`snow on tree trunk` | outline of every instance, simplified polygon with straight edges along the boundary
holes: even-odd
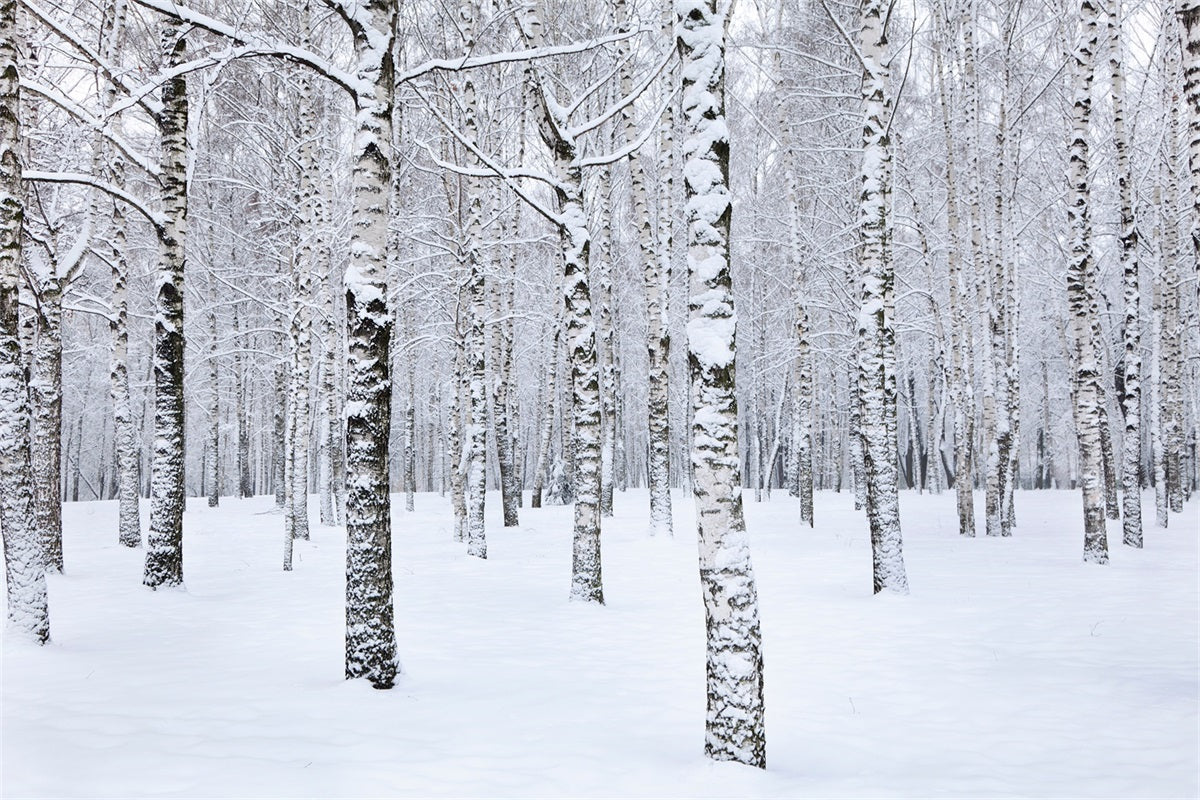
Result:
[[[1200,0],[1175,0],[1183,55],[1183,88],[1184,106],[1188,112],[1188,126],[1187,137],[1189,170],[1192,195],[1191,234],[1194,260],[1200,264]]]
[[[935,50],[936,73],[941,101],[942,123],[946,149],[946,198],[949,241],[948,251],[951,348],[950,396],[954,406],[953,425],[955,444],[954,477],[960,536],[975,537],[975,528],[972,479],[974,400],[968,356],[972,351],[971,333],[963,290],[961,257],[962,251],[956,177],[956,141],[951,120],[956,111],[954,98],[941,61],[941,47],[949,45],[944,36]]]
[[[287,439],[286,408],[288,401],[289,389],[287,364],[285,359],[281,359],[275,369],[275,400],[272,420],[274,433],[271,454],[271,475],[275,498],[275,505],[278,510],[285,512],[287,479],[286,455],[287,449]]]
[[[219,446],[220,432],[220,392],[217,353],[218,323],[215,307],[210,313],[210,343],[208,357],[208,378],[211,396],[209,404],[207,425],[206,472],[205,480],[208,492],[207,503],[210,508],[219,506],[220,490]]]
[[[568,110],[556,101],[549,78],[537,64],[532,71],[536,84],[539,131],[553,158],[562,257],[566,339],[570,370],[573,427],[571,477],[575,500],[570,598],[574,600],[603,604],[601,558],[600,471],[601,463],[600,435],[601,421],[599,375],[588,268],[591,241],[583,195],[581,154],[567,117]],[[543,28],[537,3],[526,6],[519,24],[529,46],[539,47]]]
[[[632,217],[637,230],[638,249],[641,261],[647,314],[648,396],[647,414],[649,442],[647,476],[650,501],[649,535],[672,535],[672,520],[669,481],[670,432],[669,425],[669,343],[663,310],[663,277],[661,273],[662,260],[653,223],[644,166],[636,148],[628,157],[632,201]],[[622,40],[618,45],[617,59],[621,62],[621,94],[628,96],[633,90],[633,60],[628,58],[629,40]],[[638,122],[633,104],[628,104],[621,110],[621,121],[626,146],[631,146],[639,139]],[[613,8],[621,30],[629,30],[634,23],[632,10],[624,0],[617,0]],[[670,220],[664,214],[659,226],[670,225]],[[669,174],[669,163],[664,163],[664,174]]]
[[[1074,387],[1073,410],[1079,446],[1079,471],[1084,507],[1084,561],[1104,565],[1108,560],[1100,434],[1099,393],[1100,367],[1094,330],[1096,314],[1096,269],[1092,251],[1088,177],[1089,161],[1088,129],[1091,111],[1091,88],[1098,37],[1097,10],[1093,0],[1081,0],[1082,31],[1080,40],[1070,57],[1072,91],[1071,136],[1069,142],[1069,170],[1068,219],[1071,235],[1067,282]]]
[[[1181,225],[1186,221],[1178,180],[1182,173],[1180,158],[1180,111],[1176,87],[1182,82],[1180,52],[1175,46],[1166,47],[1164,70],[1170,85],[1166,95],[1167,117],[1163,150],[1165,156],[1162,205],[1164,215],[1162,232],[1163,258],[1160,272],[1162,277],[1161,373],[1162,431],[1168,508],[1173,513],[1182,513],[1184,500],[1184,431],[1182,382],[1184,371],[1181,305],[1181,267],[1184,261]],[[1164,15],[1164,23],[1167,27],[1167,41],[1174,42],[1173,30],[1179,22],[1171,15]],[[1197,266],[1193,264],[1186,268],[1194,277]]]
[[[36,339],[32,349],[29,382],[31,421],[31,465],[34,525],[39,532],[47,573],[61,573],[63,569],[61,494],[62,442],[62,281],[53,272],[39,281],[35,294],[36,306],[32,312]],[[56,270],[57,266],[52,264],[49,269]]]
[[[513,439],[510,433],[510,385],[512,378],[512,362],[511,293],[509,287],[516,276],[514,260],[497,258],[494,263],[494,277],[491,296],[494,321],[491,350],[493,372],[491,384],[492,426],[499,473],[504,527],[513,527],[519,525],[518,508],[518,488],[515,482],[515,472]],[[507,218],[498,195],[496,211],[502,222],[501,240],[505,242],[508,238]],[[506,243],[503,248],[506,252],[509,248]]]
[[[0,5],[0,529],[2,533],[6,578],[7,620],[9,631],[43,644],[49,641],[48,601],[44,558],[32,512],[33,492],[31,473],[28,388],[19,341],[19,288],[22,253],[22,227],[24,212],[22,173],[19,152],[22,145],[17,48],[17,0],[1,0]]]
[[[859,43],[863,56],[863,152],[860,176],[861,190],[859,225],[862,264],[861,307],[858,318],[858,392],[860,396],[864,470],[872,547],[874,592],[888,591],[906,594],[908,587],[902,552],[898,496],[895,324],[894,320],[894,266],[891,259],[890,183],[892,154],[888,129],[892,111],[883,0],[868,0],[863,4]]]
[[[186,255],[187,197],[187,147],[188,109],[186,77],[179,75],[163,83],[159,126],[161,138],[161,184],[165,222],[160,234],[153,363],[154,377],[154,443],[151,470],[151,512],[143,583],[152,588],[179,586],[183,580],[182,520],[185,500],[184,473],[184,407],[183,400],[184,354],[184,279]],[[162,24],[161,40],[165,56],[167,70],[186,61],[185,24],[169,16]]]
[[[393,85],[393,31],[397,11],[394,0],[368,0],[364,3],[343,6],[352,31],[357,74],[374,78],[373,93],[360,92],[356,98],[356,129],[353,145],[352,212],[350,226],[350,259],[344,275],[347,349],[346,370],[346,436],[347,502],[345,675],[347,679],[365,678],[377,689],[391,688],[399,668],[394,628],[388,454],[391,385],[388,359],[391,328],[387,291],[387,216],[391,169],[390,153]]]
[[[541,508],[550,447],[553,435],[554,420],[556,415],[557,378],[561,332],[561,322],[556,318],[554,322],[549,354],[545,367],[543,414],[531,498],[531,508]]]
[[[247,415],[246,385],[246,377],[240,349],[242,345],[241,338],[240,316],[235,305],[233,309],[234,318],[233,329],[236,339],[234,345],[233,376],[235,383],[235,410],[238,441],[237,448],[238,493],[241,498],[249,498],[254,496],[254,482],[251,469],[250,448],[250,433]]]
[[[1123,544],[1141,549],[1143,541],[1141,506],[1141,360],[1142,323],[1141,319],[1138,248],[1138,234],[1133,204],[1133,175],[1130,158],[1130,149],[1124,114],[1125,89],[1122,33],[1122,13],[1120,0],[1111,0],[1108,17],[1110,82],[1120,208],[1119,251],[1122,279],[1124,308],[1123,321],[1123,396],[1121,400],[1125,424],[1122,469],[1123,512]]]
[[[601,167],[601,206],[599,213],[598,257],[595,263],[592,282],[597,294],[597,341],[601,362],[602,443],[601,448],[601,487],[600,504],[602,517],[613,517],[616,431],[616,375],[614,347],[614,328],[612,302],[613,293],[612,276],[613,267],[612,202],[613,197],[611,166]]]
[[[469,554],[479,558],[487,558],[485,522],[487,432],[488,410],[487,402],[485,321],[487,302],[482,247],[484,220],[482,178],[466,178],[466,223],[458,259],[465,273],[467,304],[466,340],[464,350],[469,402],[465,432],[467,515],[466,540]],[[464,117],[463,129],[468,140],[475,144],[479,141],[477,97],[473,79],[468,71],[462,83],[460,94]],[[472,3],[463,3],[460,7],[460,23],[468,33],[466,45],[470,50],[474,45],[474,7]]]
[[[729,6],[720,0],[676,0],[677,34],[682,66],[684,131],[682,175],[685,183],[689,284],[688,360],[691,387],[693,447],[691,453],[698,531],[699,561],[707,631],[707,708],[705,754],[715,760],[729,760],[766,768],[761,639],[756,590],[742,508],[735,381],[735,312],[729,265],[731,204],[729,185],[729,137],[725,116],[725,31]]]

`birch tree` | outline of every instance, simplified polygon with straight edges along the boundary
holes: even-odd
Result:
[[[1068,204],[1067,213],[1071,236],[1067,281],[1073,372],[1073,410],[1079,446],[1079,469],[1084,511],[1084,561],[1104,565],[1108,560],[1100,439],[1099,392],[1100,369],[1093,323],[1096,315],[1095,262],[1092,250],[1092,230],[1089,207],[1090,196],[1089,179],[1090,152],[1088,139],[1095,54],[1099,43],[1098,10],[1093,0],[1081,0],[1079,39],[1069,56],[1071,76],[1071,132],[1069,142]]]
[[[32,480],[30,470],[29,396],[19,339],[19,289],[24,209],[24,188],[22,184],[20,95],[17,45],[17,0],[0,1],[0,531],[3,535],[7,598],[8,628],[43,645],[49,641],[49,622],[45,564],[32,511]]]
[[[689,283],[688,361],[691,387],[693,447],[691,455],[697,519],[701,586],[705,606],[707,634],[707,710],[705,752],[711,759],[736,761],[762,768],[766,766],[761,639],[755,583],[743,513],[738,447],[738,423],[735,384],[735,310],[729,269],[730,245],[729,139],[725,115],[725,44],[729,5],[721,0],[676,0],[676,32],[681,59],[684,129],[682,172],[685,186]]]
[[[889,130],[892,112],[886,29],[886,7],[881,0],[866,0],[862,7],[859,41],[863,70],[863,128],[861,178],[861,202],[859,222],[861,244],[862,304],[858,318],[858,393],[861,406],[861,433],[866,483],[867,514],[871,532],[874,592],[889,591],[907,594],[908,587],[902,552],[897,479],[896,360],[894,317],[894,268],[891,258],[890,186],[892,169]]]
[[[151,512],[143,583],[152,588],[179,586],[183,581],[184,441],[184,329],[183,291],[186,255],[188,174],[187,170],[188,101],[186,76],[178,75],[163,83],[158,123],[161,140],[161,163],[162,203],[166,218],[159,239],[154,356],[154,444],[151,481]],[[169,70],[185,62],[187,53],[186,28],[180,20],[168,17],[160,24],[164,67]]]

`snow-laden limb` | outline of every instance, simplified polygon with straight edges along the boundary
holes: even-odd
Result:
[[[164,213],[152,210],[139,198],[116,185],[105,182],[93,176],[83,173],[53,171],[27,170],[22,175],[23,180],[31,182],[62,183],[84,185],[104,193],[132,208],[154,227],[156,233],[161,237],[165,234],[168,223],[168,216]]]
[[[707,625],[707,713],[705,752],[710,758],[766,767],[761,642],[756,590],[742,508],[734,361],[734,304],[729,266],[731,202],[728,183],[729,143],[724,114],[724,51],[728,6],[720,0],[676,0],[676,35],[680,46],[685,140],[683,144],[689,279],[689,372],[691,377],[694,489],[697,514],[700,573]]]
[[[19,339],[19,288],[22,253],[23,189],[19,151],[21,146],[19,77],[17,49],[16,0],[0,1],[0,530],[3,536],[7,597],[7,623],[9,631],[43,644],[49,640],[48,602],[44,563],[31,509],[33,499],[30,466],[29,394]]]

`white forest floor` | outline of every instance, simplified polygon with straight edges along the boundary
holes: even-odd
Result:
[[[395,512],[396,612],[404,678],[388,693],[342,679],[343,531],[314,525],[312,542],[298,545],[296,572],[280,572],[282,523],[269,498],[224,499],[217,510],[193,499],[186,517],[185,591],[150,592],[140,585],[143,554],[116,545],[115,502],[66,505],[66,576],[50,578],[53,645],[41,650],[6,636],[3,658],[2,797],[757,797],[1195,797],[1198,792],[1197,500],[1165,530],[1154,528],[1148,493],[1146,550],[1122,548],[1119,524],[1110,523],[1111,565],[1081,564],[1081,503],[1075,491],[1018,494],[1019,528],[1011,541],[956,536],[953,494],[901,498],[911,597],[872,597],[866,524],[847,494],[818,493],[815,531],[795,526],[796,502],[777,492],[772,502],[747,505],[765,641],[768,770],[712,763],[702,757],[704,634],[690,498],[675,494],[676,538],[647,539],[644,491],[617,497],[617,516],[605,529],[603,548],[606,608],[568,603],[570,512],[566,508],[523,509],[520,529],[501,529],[497,497],[489,496],[489,560],[471,560],[451,538],[448,501],[419,494],[416,513]]]

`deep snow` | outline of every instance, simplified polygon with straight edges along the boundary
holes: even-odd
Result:
[[[151,592],[140,585],[143,554],[116,545],[116,502],[65,505],[66,576],[50,578],[52,644],[43,650],[5,636],[3,659],[3,734],[0,791],[4,797],[767,796],[786,797],[1197,796],[1198,704],[1197,500],[1165,530],[1148,526],[1143,552],[1115,545],[1107,567],[1082,564],[1081,502],[1076,491],[1018,493],[1018,527],[1012,540],[958,538],[953,494],[901,497],[910,597],[871,596],[871,566],[865,521],[848,494],[817,493],[815,530],[797,526],[798,505],[783,494],[746,508],[760,597],[766,671],[768,770],[712,763],[702,757],[704,637],[691,500],[676,493],[676,539],[647,538],[647,496],[633,491],[616,496],[616,519],[604,521],[605,608],[569,603],[570,508],[522,509],[520,529],[501,528],[498,497],[488,494],[488,561],[472,559],[453,541],[448,499],[422,493],[412,514],[395,502],[396,625],[404,674],[392,692],[342,680],[343,530],[314,525],[312,542],[297,542],[295,572],[282,573],[282,523],[271,498],[223,499],[216,510],[193,498],[185,517],[185,590]],[[1109,542],[1120,543],[1119,523],[1110,523]]]

